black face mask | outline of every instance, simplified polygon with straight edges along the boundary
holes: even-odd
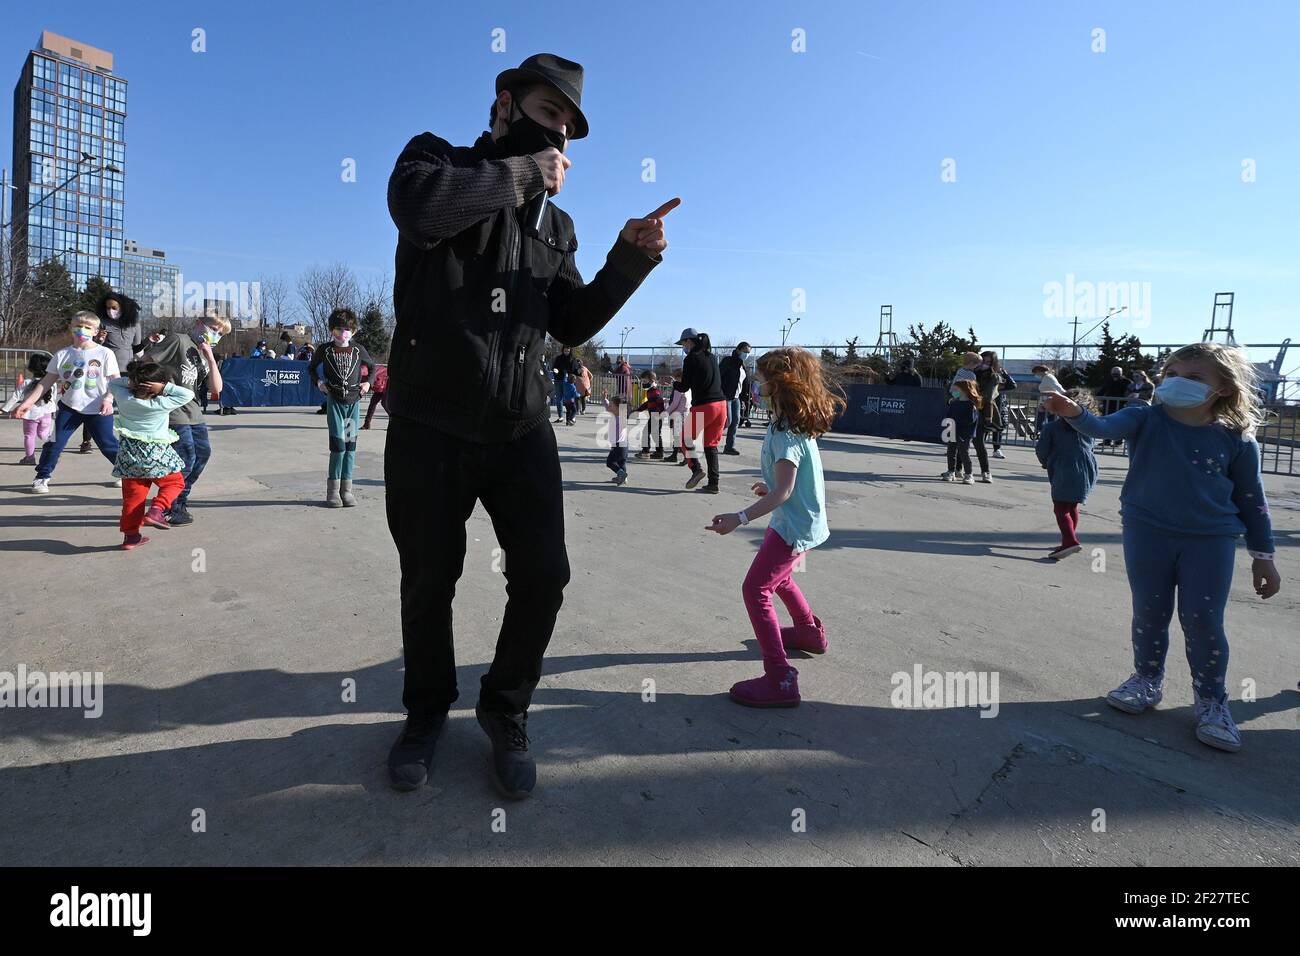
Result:
[[[507,133],[497,142],[506,154],[514,156],[531,155],[552,146],[563,153],[566,143],[566,137],[564,133],[545,127],[531,118],[516,104],[513,108],[519,111],[519,117],[510,121]]]

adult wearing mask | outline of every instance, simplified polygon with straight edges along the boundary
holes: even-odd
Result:
[[[741,397],[745,391],[745,363],[752,349],[748,342],[741,341],[731,354],[719,362],[722,390],[726,401],[727,419],[725,444],[722,453],[732,455],[740,455],[734,444],[737,428],[741,419]]]
[[[980,482],[989,484],[993,481],[989,464],[988,448],[986,444],[1000,424],[997,400],[1001,377],[1001,372],[996,353],[986,351],[979,354],[980,362],[973,370],[977,387],[982,400],[973,442],[981,469]]]
[[[123,376],[127,367],[142,346],[142,332],[139,320],[139,307],[135,300],[119,292],[110,291],[101,297],[95,308],[95,313],[100,321],[100,329],[95,338],[95,343],[103,345],[112,351]],[[92,446],[88,426],[83,430],[80,453],[88,454]]]
[[[681,448],[691,472],[685,487],[689,489],[695,488],[706,476],[697,455],[687,450],[697,447],[702,441],[708,481],[703,491],[712,494],[719,494],[718,446],[721,442],[726,414],[726,405],[718,360],[713,355],[708,335],[687,327],[676,344],[684,348],[681,388],[691,394],[691,406],[683,421]]]
[[[997,371],[999,381],[996,401],[999,420],[997,426],[992,433],[993,443],[993,457],[1000,459],[1006,459],[1001,450],[1001,445],[1004,434],[1010,423],[1008,394],[1017,388],[1017,383],[1008,371],[1003,367],[998,366]],[[996,355],[993,360],[997,362]]]
[[[1111,368],[1109,375],[1105,383],[1097,390],[1096,395],[1100,401],[1101,407],[1100,416],[1105,416],[1118,411],[1127,404],[1126,399],[1132,382],[1125,376],[1121,367],[1117,366]],[[1103,440],[1100,445],[1105,446],[1120,445],[1121,441],[1111,440]]]
[[[552,398],[557,414],[556,422],[563,421],[563,399],[564,385],[569,379],[569,375],[577,373],[577,361],[570,347],[564,346],[552,361],[551,366],[553,390]]]
[[[109,292],[103,296],[95,309],[101,323],[101,332],[104,336],[103,344],[112,351],[123,374],[137,352],[142,351],[143,337],[139,317],[139,306],[135,300],[119,292]]]
[[[647,216],[627,220],[593,281],[584,284],[573,255],[577,247],[572,219],[544,197],[559,195],[571,165],[564,148],[589,132],[580,104],[584,69],[575,62],[544,53],[498,75],[489,129],[469,147],[457,147],[426,132],[412,139],[399,157],[388,185],[388,207],[398,232],[394,289],[396,324],[389,365],[385,482],[388,525],[400,555],[405,724],[388,757],[390,778],[395,789],[414,790],[427,780],[438,735],[457,696],[451,601],[464,563],[467,521],[478,500],[484,504],[504,552],[507,601],[493,661],[482,681],[476,715],[492,744],[494,781],[513,799],[529,795],[537,779],[527,733],[527,713],[570,573],[565,544],[561,470],[553,428],[540,428],[548,416],[547,385],[541,362],[548,334],[562,343],[586,342],[609,322],[659,262],[667,245],[662,217],[678,204],[674,199]]]

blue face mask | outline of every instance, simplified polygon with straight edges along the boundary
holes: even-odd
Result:
[[[1209,386],[1205,383],[1179,376],[1166,379],[1154,392],[1154,396],[1163,404],[1178,408],[1192,408],[1203,404],[1211,398]]]

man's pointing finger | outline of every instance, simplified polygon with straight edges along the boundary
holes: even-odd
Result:
[[[659,219],[677,207],[682,202],[678,196],[668,201],[646,216],[645,219]]]

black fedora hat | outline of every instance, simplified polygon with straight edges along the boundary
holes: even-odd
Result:
[[[543,83],[554,88],[564,97],[575,112],[574,131],[568,138],[572,140],[584,138],[590,132],[587,120],[580,107],[583,82],[583,67],[576,62],[551,54],[536,54],[525,59],[518,68],[509,69],[499,74],[496,80],[496,93],[509,89],[513,91],[521,86],[536,83]]]

